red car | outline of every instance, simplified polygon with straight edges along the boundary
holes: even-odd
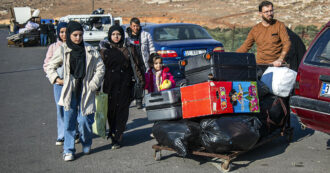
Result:
[[[290,101],[290,105],[292,112],[296,114],[299,118],[303,126],[324,132],[330,134],[330,20],[326,25],[318,34],[313,41],[309,47],[302,60],[299,68],[296,80],[295,91],[295,96],[291,97]]]

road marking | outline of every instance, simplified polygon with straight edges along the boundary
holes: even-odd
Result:
[[[14,71],[0,72],[0,75],[3,74],[15,73],[20,72],[31,71],[43,69],[42,67],[40,68],[34,68],[19,70]]]

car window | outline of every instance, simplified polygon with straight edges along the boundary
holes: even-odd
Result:
[[[155,28],[153,37],[155,41],[161,41],[180,40],[201,39],[209,39],[211,38],[209,34],[202,28],[198,26],[188,25],[179,25],[177,26],[166,26],[158,28]]]
[[[315,43],[311,49],[310,50],[305,60],[305,63],[317,65],[330,67],[330,29],[326,29]]]

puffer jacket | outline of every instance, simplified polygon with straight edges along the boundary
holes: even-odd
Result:
[[[151,53],[155,53],[155,49],[152,38],[151,34],[141,29],[140,38],[141,53],[146,69],[150,68],[149,67],[148,62],[149,56]],[[125,33],[126,43],[127,45],[131,45],[133,41],[131,38],[131,31],[128,27]]]
[[[145,82],[146,80],[145,89],[149,90],[148,91],[148,93],[150,93],[154,92],[155,85],[154,76],[153,70],[150,68],[146,74],[145,72]],[[174,88],[176,85],[173,75],[169,72],[169,68],[164,66],[163,66],[161,74],[162,81],[160,83],[167,79],[170,81],[171,81],[171,88]],[[163,90],[165,90],[164,88]]]
[[[98,51],[94,49],[90,44],[84,43],[86,52],[86,74],[83,80],[83,88],[82,90],[80,106],[83,117],[84,116],[95,113],[95,94],[97,90],[101,84],[104,76],[105,71],[105,67],[103,62]],[[66,111],[70,109],[70,105],[74,83],[74,78],[70,73],[70,61],[69,63],[71,49],[64,42],[61,47],[56,50],[53,56],[47,65],[47,69],[46,72],[50,82],[53,84],[55,83],[58,76],[56,69],[63,64],[64,82],[60,98],[58,104],[65,107],[64,108]]]

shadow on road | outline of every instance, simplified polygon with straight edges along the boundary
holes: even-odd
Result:
[[[141,143],[143,143],[147,141],[152,140],[152,138],[150,136],[152,129],[151,127],[148,128],[140,129],[128,132],[127,132],[124,134],[123,143],[124,146],[130,146],[137,145]]]
[[[291,141],[289,142],[287,141],[286,136],[277,138],[261,146],[241,155],[236,159],[233,161],[231,170],[236,170],[242,167],[246,167],[252,163],[258,160],[265,159],[263,158],[268,158],[279,155],[285,152],[287,147],[292,143],[298,142],[314,134],[314,130],[308,129],[302,130],[300,125],[296,116],[291,116],[290,121],[291,119],[291,125],[294,129],[293,133],[293,137]],[[235,161],[248,161],[247,163],[239,164],[235,163]],[[266,164],[262,166],[272,166]]]
[[[131,122],[126,125],[126,129],[129,130],[130,130],[140,127],[150,124],[154,123],[150,121],[149,122],[147,118],[136,118],[138,119],[133,119],[132,122]]]

